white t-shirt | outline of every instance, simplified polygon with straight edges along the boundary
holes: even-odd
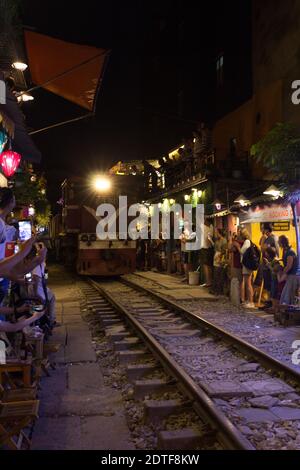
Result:
[[[241,261],[242,263],[242,259],[244,254],[249,247],[250,249],[251,243],[249,239],[246,239],[243,244],[240,250],[241,257]]]
[[[32,271],[32,275],[35,275],[41,278],[43,277],[45,270],[45,262],[44,262],[41,264],[36,266]]]
[[[42,276],[44,275],[45,267],[45,262],[42,263],[42,264],[35,267],[32,272],[32,275],[39,277],[35,294],[42,299],[45,300],[45,293],[42,282]]]
[[[213,237],[213,228],[211,224],[209,227],[205,224],[204,223],[203,229],[203,233],[202,248],[207,249],[211,248],[212,246],[212,245],[209,240],[209,238],[212,239]]]

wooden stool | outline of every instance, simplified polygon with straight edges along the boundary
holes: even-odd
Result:
[[[0,364],[0,385],[4,383],[4,382],[8,382],[13,389],[17,388],[17,386],[13,379],[12,375],[15,373],[22,373],[22,383],[24,387],[31,387],[32,384],[31,379],[31,375],[32,363],[30,360],[24,361],[19,361],[16,359],[8,359],[6,364]],[[5,381],[4,379],[5,376]]]
[[[0,403],[0,446],[6,445],[10,450],[21,450],[24,443],[25,445],[24,449],[30,449],[31,445],[31,439],[27,436],[23,430],[34,422],[38,418],[39,400],[34,400],[30,401],[25,401],[10,403]]]

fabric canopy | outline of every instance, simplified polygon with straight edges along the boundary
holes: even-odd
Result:
[[[31,76],[33,83],[46,89],[88,110],[94,112],[96,103],[97,94],[101,81],[101,79],[108,50],[82,45],[67,42],[34,32],[25,30],[24,34],[28,59]]]
[[[28,134],[25,124],[23,114],[14,95],[9,90],[6,86],[6,104],[0,104],[0,114],[2,117],[2,124],[12,139],[13,149],[20,153],[23,159],[38,163],[41,161],[41,154]],[[0,79],[4,80],[3,74],[0,74]]]

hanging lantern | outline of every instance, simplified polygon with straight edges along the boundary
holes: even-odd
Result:
[[[0,161],[2,168],[3,171],[6,177],[10,177],[13,176],[19,165],[21,159],[21,155],[11,150],[8,150],[1,153],[0,157]]]

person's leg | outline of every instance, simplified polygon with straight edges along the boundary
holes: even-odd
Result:
[[[52,324],[53,323],[56,321],[56,316],[55,305],[56,301],[55,296],[52,291],[48,288],[47,289],[48,304],[49,316]]]
[[[241,287],[241,302],[244,303],[245,301],[245,286],[246,282],[245,277],[247,277],[243,274],[242,278]]]
[[[213,266],[209,265],[207,267],[207,285],[210,286],[212,285],[212,267]]]
[[[206,285],[208,284],[209,276],[208,267],[205,263],[203,266],[204,277],[204,281]]]
[[[295,300],[295,296],[297,295],[297,291],[299,283],[297,276],[292,275],[288,275],[287,278],[286,283],[283,289],[280,300],[280,304],[290,305],[294,304]]]
[[[250,274],[246,276],[246,281],[245,279],[246,284],[247,298],[250,304],[251,303],[252,305],[253,301],[253,293],[252,278],[252,274]]]

